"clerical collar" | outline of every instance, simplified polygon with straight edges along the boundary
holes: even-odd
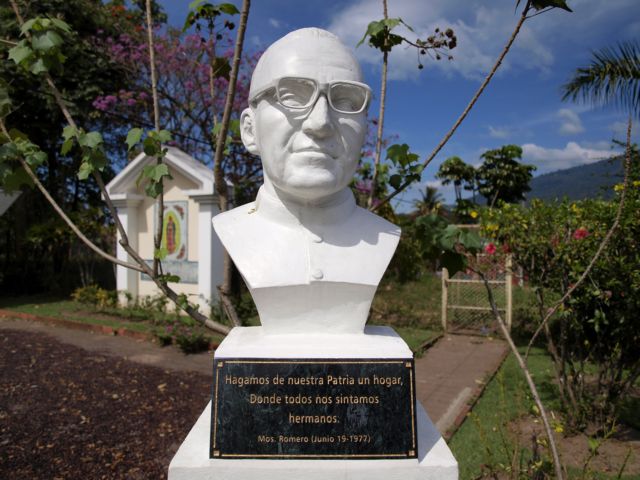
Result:
[[[323,224],[327,225],[343,223],[352,215],[356,207],[354,196],[349,188],[345,188],[330,205],[325,205],[321,207],[289,203],[285,204],[281,199],[269,192],[262,186],[259,190],[255,203],[255,213],[269,220],[288,226],[296,225]]]

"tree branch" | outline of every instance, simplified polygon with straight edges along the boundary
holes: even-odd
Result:
[[[379,110],[377,134],[375,151],[374,166],[371,189],[367,203],[367,208],[371,209],[377,192],[377,187],[378,169],[380,162],[382,144],[383,128],[385,111],[386,99],[387,72],[388,70],[388,52],[386,49],[383,53],[382,77],[381,82],[380,105]],[[383,0],[383,10],[384,20],[388,19],[388,13],[387,0]],[[385,45],[387,42],[389,37],[385,37]]]
[[[84,235],[70,218],[66,214],[49,193],[24,159],[20,156],[18,159],[22,167],[50,204],[58,214],[78,237],[84,243],[97,254],[113,263],[141,272],[144,272],[139,266],[120,260],[105,252]],[[3,134],[11,141],[10,135],[3,120],[0,119],[0,128]]]
[[[564,476],[557,448],[550,424],[549,423],[545,407],[542,402],[530,372],[525,361],[519,352],[503,319],[496,305],[491,286],[483,272],[474,270],[480,277],[484,283],[492,311],[502,333],[517,361],[519,366],[522,371],[541,416],[554,462],[554,466],[557,480],[563,480]]]
[[[469,113],[476,103],[478,99],[492,79],[498,69],[501,65],[508,52],[509,52],[525,21],[530,8],[531,0],[529,0],[525,6],[518,22],[507,43],[488,74],[462,113],[450,129],[431,153],[422,163],[421,171],[423,171],[446,144]],[[375,211],[387,203],[413,183],[412,181],[406,181],[396,190],[385,198],[377,205],[369,210]]]
[[[221,125],[216,142],[216,147],[214,159],[214,171],[215,187],[219,200],[220,211],[225,212],[228,207],[228,190],[222,167],[222,163],[235,95],[240,62],[250,6],[250,0],[243,0],[242,9],[236,39],[232,64]],[[236,326],[240,326],[240,321],[229,298],[231,281],[232,263],[228,253],[225,249],[223,263],[224,275],[222,287],[218,289],[224,309],[232,323]]]

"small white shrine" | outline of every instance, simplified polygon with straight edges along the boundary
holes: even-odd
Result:
[[[169,253],[162,262],[163,272],[179,276],[180,282],[171,286],[176,292],[186,294],[190,301],[200,305],[200,311],[206,314],[210,313],[210,302],[217,302],[217,285],[222,284],[223,268],[223,251],[219,240],[212,227],[212,218],[219,213],[218,199],[214,189],[213,171],[178,148],[168,147],[168,151],[164,160],[172,178],[164,181],[164,213],[162,246]],[[156,158],[141,153],[105,187],[117,209],[119,218],[128,236],[130,245],[151,265],[154,253],[154,237],[157,219],[155,199],[145,195],[143,184],[136,185],[143,167],[156,162]],[[128,292],[135,297],[159,295],[159,290],[147,275],[117,265],[117,291]],[[117,259],[133,262],[120,244],[118,234]],[[120,295],[121,302],[125,302],[125,295]]]

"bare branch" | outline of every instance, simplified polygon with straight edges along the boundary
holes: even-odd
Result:
[[[141,272],[143,271],[139,266],[120,260],[105,252],[84,235],[70,218],[66,214],[49,193],[24,159],[25,158],[19,157],[19,161],[22,167],[34,183],[57,213],[80,239],[84,243],[92,250],[102,257],[116,264]],[[3,120],[0,119],[0,128],[3,134],[10,140],[12,140]]]
[[[155,62],[155,56],[153,36],[153,28],[152,15],[151,0],[146,0],[146,13],[147,35],[149,54],[149,59],[151,82],[153,101],[153,108],[154,124],[156,131],[160,131],[160,120],[159,107],[157,77]]]
[[[527,359],[531,348],[536,339],[541,332],[548,321],[556,312],[558,308],[562,305],[585,280],[612,237],[615,231],[619,226],[620,220],[624,207],[626,194],[628,186],[629,174],[631,166],[631,137],[632,121],[630,116],[628,123],[626,146],[626,150],[624,162],[624,173],[623,188],[613,224],[612,225],[600,244],[596,252],[588,265],[578,280],[567,290],[563,296],[547,313],[533,335],[527,347],[525,354],[525,359]]]
[[[380,162],[382,144],[383,128],[385,111],[387,78],[388,66],[388,51],[385,49],[383,53],[383,59],[382,72],[381,87],[377,134],[375,151],[374,166],[371,189],[367,204],[367,208],[371,209],[377,191],[376,184],[377,186],[378,169]],[[383,10],[384,20],[388,19],[388,13],[387,0],[383,0]],[[385,36],[385,44],[389,38]]]
[[[250,0],[243,0],[243,4],[236,39],[232,64],[221,125],[216,142],[216,147],[214,161],[214,171],[215,187],[219,200],[220,211],[225,212],[228,207],[228,191],[222,164],[225,146],[235,95],[240,62],[250,6]],[[223,261],[224,278],[222,286],[218,289],[224,309],[233,324],[239,326],[240,322],[232,303],[228,297],[231,283],[232,264],[228,253],[225,249]]]
[[[557,448],[550,424],[547,415],[546,410],[541,400],[535,384],[525,361],[520,354],[502,317],[496,305],[491,286],[482,271],[474,270],[480,277],[483,281],[485,286],[492,311],[502,333],[517,361],[519,366],[522,371],[541,416],[547,437],[554,462],[554,466],[557,480],[563,480],[564,476]]]
[[[478,99],[490,82],[510,50],[524,23],[527,18],[527,13],[529,12],[531,0],[529,0],[525,6],[518,22],[508,41],[490,71],[468,104],[465,109],[429,156],[423,161],[421,171],[423,171],[446,144],[469,113],[476,103]],[[404,190],[413,182],[411,181],[406,181],[396,190],[385,198],[377,205],[369,210],[375,211],[382,206],[387,203]]]

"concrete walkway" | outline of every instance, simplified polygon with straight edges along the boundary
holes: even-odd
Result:
[[[465,335],[445,335],[420,358],[416,360],[416,395],[440,432],[448,439],[464,420],[466,415],[482,392],[487,382],[495,373],[510,350],[505,342],[494,338]]]
[[[424,357],[416,359],[416,395],[441,433],[447,438],[459,427],[472,405],[482,392],[486,382],[497,370],[508,352],[507,344],[500,340],[483,337],[463,335],[446,335],[425,352]],[[0,318],[0,329],[10,329],[44,333],[52,336],[64,343],[72,344],[86,350],[121,357],[142,364],[156,366],[165,370],[198,372],[211,375],[213,352],[186,356],[173,346],[161,347],[148,341],[65,328],[21,319]]]

